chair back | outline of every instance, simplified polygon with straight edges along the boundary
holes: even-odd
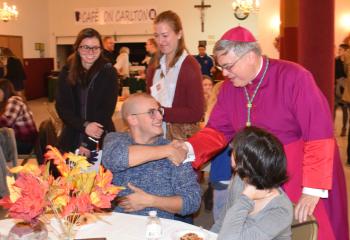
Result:
[[[56,130],[54,124],[51,119],[47,119],[42,122],[39,127],[38,140],[35,147],[35,151],[37,158],[37,160],[39,164],[43,164],[44,162],[44,158],[43,156],[46,151],[46,146],[48,145],[57,146],[58,144],[58,139]]]
[[[58,115],[56,110],[55,109],[54,105],[51,103],[46,103],[46,102],[44,103],[49,114],[49,116],[56,130],[57,136],[59,136],[62,129],[63,123],[59,116]]]
[[[12,175],[8,170],[8,162],[12,161],[12,167],[17,166],[17,150],[14,131],[12,128],[2,127],[4,128],[0,128],[0,198],[9,194],[9,191],[7,185],[7,181],[6,176],[11,175]]]
[[[309,216],[307,220],[305,222],[299,223],[297,219],[296,221],[294,218],[291,228],[292,232],[292,240],[317,240],[318,229],[318,225],[316,220],[313,216]]]
[[[9,191],[7,185],[7,181],[6,177],[8,173],[7,168],[6,158],[5,157],[2,148],[2,146],[0,146],[0,198],[1,198],[9,194]]]

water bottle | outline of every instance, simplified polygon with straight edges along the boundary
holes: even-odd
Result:
[[[160,240],[162,235],[162,231],[161,224],[160,220],[157,215],[157,211],[149,211],[149,215],[147,220],[146,231],[146,240]]]

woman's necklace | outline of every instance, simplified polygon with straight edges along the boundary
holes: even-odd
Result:
[[[258,84],[253,93],[252,97],[250,98],[247,90],[246,87],[244,87],[244,91],[246,96],[247,102],[247,119],[246,126],[251,126],[251,110],[253,101],[262,83],[267,71],[269,64],[269,60],[270,59],[266,58],[266,66],[264,70],[263,74]]]

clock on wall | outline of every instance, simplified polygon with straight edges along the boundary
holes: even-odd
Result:
[[[244,20],[249,16],[249,12],[242,11],[242,9],[238,7],[237,6],[234,10],[234,15],[236,19],[240,20]]]

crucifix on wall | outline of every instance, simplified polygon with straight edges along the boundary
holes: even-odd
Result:
[[[206,8],[210,8],[212,6],[207,4],[206,3],[205,5],[204,0],[201,0],[201,4],[199,5],[194,5],[195,8],[199,8],[200,12],[201,26],[201,31],[204,32],[204,20],[205,12],[204,12]]]

